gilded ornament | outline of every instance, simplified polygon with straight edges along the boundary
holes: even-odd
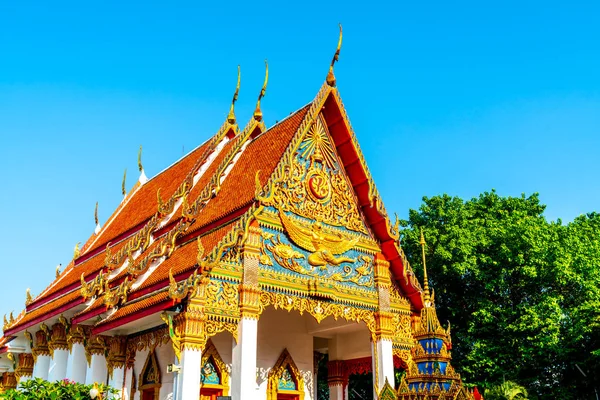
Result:
[[[357,260],[347,257],[340,257],[336,258],[335,255],[343,254],[354,247],[360,239],[344,237],[340,232],[337,236],[326,234],[323,230],[323,225],[318,221],[311,224],[310,229],[304,228],[299,222],[295,222],[280,209],[279,213],[282,223],[293,242],[300,247],[312,253],[308,257],[308,262],[311,266],[326,269],[327,265],[331,265],[336,266],[342,263],[352,263]]]
[[[74,254],[73,258],[76,259],[80,256],[81,252],[80,247],[79,247],[81,242],[77,242],[74,248]]]
[[[87,284],[84,277],[84,273],[81,274],[80,279],[81,287],[80,292],[82,296],[86,299],[94,297],[103,294],[107,283],[107,275],[101,270],[98,274],[93,280],[88,283]]]
[[[174,328],[172,316],[164,311],[160,316],[163,321],[167,324],[168,328],[168,333],[171,340],[173,349],[179,363],[181,360],[181,343],[180,336],[176,333]]]
[[[343,25],[339,24],[339,38],[337,48],[332,60],[326,80],[327,84],[331,87],[335,87],[336,85],[336,80],[333,71],[335,62],[339,60],[339,56],[342,44],[342,26]]]
[[[122,188],[122,195],[125,196],[126,196],[127,192],[126,191],[126,185],[127,169],[125,168],[123,176],[121,190]]]
[[[266,89],[268,81],[268,63],[266,59],[265,62],[266,71],[265,75],[265,79],[258,98],[256,108],[253,116],[256,121],[262,121],[262,117],[263,117],[260,105],[262,99],[265,95],[266,93]]]
[[[26,300],[25,304],[26,306],[30,305],[33,301],[33,296],[32,298],[31,292],[29,288],[27,288],[26,293]]]
[[[117,287],[113,290],[110,289],[108,280],[105,281],[105,285],[104,292],[103,302],[107,308],[111,308],[116,306],[119,304],[123,304],[127,302],[127,297],[133,283],[127,276],[122,283]]]
[[[138,166],[139,172],[141,172],[143,171],[142,158],[142,146],[141,144],[138,153]]]
[[[235,91],[233,97],[232,102],[229,113],[227,118],[227,122],[230,124],[235,124],[236,120],[234,109],[235,104],[238,99],[238,95],[239,93],[241,76],[240,71],[240,65],[238,65],[237,83]]]
[[[305,385],[304,378],[292,358],[287,349],[284,349],[274,366],[269,370],[267,389],[267,400],[276,400],[281,397],[278,394],[289,392],[297,395],[298,400],[303,400],[305,393]],[[286,381],[295,383],[295,389],[291,390],[279,391],[279,384],[282,379]]]

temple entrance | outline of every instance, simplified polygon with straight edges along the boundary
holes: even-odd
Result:
[[[158,400],[161,384],[161,376],[155,351],[150,351],[146,360],[139,379],[139,388],[141,400]]]
[[[226,366],[222,359],[213,342],[209,339],[202,356],[200,400],[216,400],[218,396],[228,395],[229,387],[229,377]]]

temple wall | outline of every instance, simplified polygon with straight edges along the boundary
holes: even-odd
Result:
[[[258,339],[257,364],[259,389],[255,400],[266,400],[269,371],[279,358],[283,350],[287,349],[304,378],[305,388],[305,400],[314,400],[313,395],[313,337],[307,334],[305,319],[296,312],[289,312],[267,308],[260,317],[258,328]]]

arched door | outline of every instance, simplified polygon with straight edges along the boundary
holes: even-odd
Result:
[[[300,373],[287,349],[284,349],[278,360],[269,373],[268,380],[267,400],[304,400],[304,382]]]

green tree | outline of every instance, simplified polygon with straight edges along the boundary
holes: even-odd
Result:
[[[489,389],[485,391],[485,395],[484,396],[486,400],[527,400],[528,395],[527,390],[523,387],[514,382],[510,381],[506,381]]]
[[[573,399],[592,393],[600,355],[592,352],[598,348],[600,296],[600,218],[598,214],[588,214],[565,226],[560,221],[548,222],[543,215],[545,206],[540,203],[538,196],[502,197],[493,191],[467,201],[446,195],[424,198],[420,210],[410,210],[408,220],[402,222],[402,245],[415,270],[422,274],[419,240],[419,231],[422,227],[427,241],[426,253],[430,282],[437,291],[436,302],[440,319],[453,321],[454,363],[468,381],[484,387],[507,380],[522,382],[533,397]],[[574,365],[580,361],[590,373],[586,382]]]

